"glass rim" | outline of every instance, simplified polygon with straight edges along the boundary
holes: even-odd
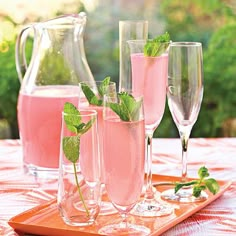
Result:
[[[79,116],[83,117],[81,116],[86,117],[93,116],[97,116],[98,112],[96,110],[92,109],[79,109],[80,114],[73,114],[62,111],[62,115],[64,116],[68,115],[73,116]],[[82,112],[87,112],[87,114],[81,114],[81,112],[84,113]]]
[[[174,46],[178,47],[176,46],[183,47],[191,47],[191,46],[193,47],[198,46],[202,46],[202,43],[200,42],[196,42],[192,41],[194,42],[188,41],[182,41],[178,42],[171,42],[170,45],[172,47],[176,47]]]

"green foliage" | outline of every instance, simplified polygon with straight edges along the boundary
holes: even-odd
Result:
[[[118,23],[115,19],[111,19],[111,13],[105,5],[99,4],[96,10],[88,13],[88,21],[86,27],[85,34],[86,40],[84,44],[88,63],[94,76],[95,80],[103,80],[108,74],[117,85],[119,81],[119,36]]]
[[[236,42],[235,38],[236,32],[236,23],[234,24],[230,24],[223,27],[214,33],[209,43],[208,49],[204,55],[204,65],[205,89],[204,94],[205,94],[202,105],[201,114],[199,117],[198,125],[196,126],[195,133],[197,135],[203,134],[209,136],[223,136],[222,129],[223,122],[231,118],[236,118],[236,85],[235,81],[236,73]],[[200,133],[200,129],[203,125],[204,129],[202,127]]]
[[[90,104],[97,106],[102,106],[103,104],[103,97],[105,94],[108,88],[110,81],[110,77],[106,77],[101,83],[98,87],[99,96],[96,95],[88,85],[84,82],[80,83],[82,89],[85,96],[89,103]]]
[[[59,51],[53,48],[49,51],[47,51],[42,59],[38,72],[37,81],[36,80],[37,85],[55,85],[62,84],[62,85],[67,83],[69,84],[71,76],[70,71],[70,65],[67,63],[62,55],[57,52]]]
[[[211,0],[207,1],[203,0],[184,1],[172,0],[165,0],[161,5],[161,10],[166,26],[166,30],[170,33],[172,41],[197,41],[202,42],[203,46],[204,68],[204,96],[198,119],[192,130],[191,136],[196,137],[216,137],[223,136],[222,127],[223,123],[228,119],[232,119],[236,118],[236,100],[235,96],[236,84],[234,80],[236,72],[235,70],[236,66],[236,48],[235,39],[236,27],[235,29],[236,20],[235,15],[230,7],[226,5],[223,1],[217,0]],[[178,137],[178,133],[167,107],[165,111],[164,116],[160,125],[154,134],[154,137]]]
[[[135,121],[139,120],[140,108],[141,110],[142,104],[142,100],[137,100],[130,94],[126,92],[122,92],[118,93],[118,100],[120,100],[116,103],[110,103],[108,104],[111,109],[119,116],[121,120],[126,121]]]
[[[11,138],[11,133],[9,124],[7,120],[5,119],[0,119],[0,139],[9,138]]]
[[[7,119],[11,127],[12,135],[15,137],[19,136],[18,135],[17,126],[16,119],[17,121],[16,108],[18,93],[20,85],[15,67],[15,44],[12,42],[7,42],[8,46],[8,50],[4,52],[0,52],[0,63],[1,67],[0,72],[0,118],[4,118]]]
[[[0,118],[3,118],[7,120],[10,126],[11,130],[11,134],[12,138],[19,138],[17,119],[17,103],[18,95],[20,87],[20,84],[16,70],[15,63],[15,42],[7,41],[7,48],[9,49],[4,52],[0,52]],[[26,57],[28,62],[31,55],[32,45],[32,41],[28,41],[26,45]]]
[[[188,186],[192,186],[193,188],[193,195],[194,197],[198,197],[201,195],[201,191],[206,189],[207,188],[211,193],[215,195],[220,189],[220,187],[217,181],[213,178],[206,178],[210,175],[207,168],[204,166],[203,166],[199,168],[198,173],[199,179],[188,182],[180,182],[175,183],[175,193],[176,193],[183,187]]]
[[[156,37],[157,38],[147,40],[147,42],[144,47],[144,55],[146,56],[150,56],[155,57],[159,56],[166,51],[169,46],[170,42],[170,36],[168,32],[167,32],[163,34]]]

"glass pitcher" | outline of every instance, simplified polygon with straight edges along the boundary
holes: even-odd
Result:
[[[17,112],[18,116],[19,132],[23,147],[23,159],[25,170],[35,175],[47,176],[57,174],[59,163],[61,114],[65,102],[70,102],[78,107],[79,82],[87,80],[94,81],[94,79],[87,62],[84,50],[83,36],[86,23],[86,14],[82,12],[78,14],[64,15],[48,21],[36,23],[26,27],[22,30],[18,36],[16,44],[16,66],[21,86],[18,99]],[[33,32],[33,47],[31,59],[28,66],[26,58],[25,48],[26,42],[31,32]]]

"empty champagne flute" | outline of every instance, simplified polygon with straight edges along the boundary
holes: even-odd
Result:
[[[106,235],[147,235],[150,233],[150,229],[142,225],[137,224],[133,218],[131,223],[129,222],[128,217],[129,212],[135,205],[139,199],[142,190],[144,179],[145,147],[145,131],[144,124],[143,101],[143,97],[137,97],[127,93],[118,93],[117,96],[105,96],[104,105],[104,154],[105,182],[106,188],[109,198],[120,214],[122,220],[120,223],[112,222],[99,230],[99,233]]]
[[[178,129],[182,146],[182,182],[187,182],[187,159],[188,143],[193,125],[194,125],[198,117],[203,96],[203,70],[202,47],[201,43],[197,42],[174,42],[170,44],[169,52],[168,75],[168,84],[167,89],[168,105],[173,119]],[[192,194],[192,187],[184,187],[175,193],[174,189],[167,190],[162,193],[162,197],[163,199],[181,202],[193,202],[205,200],[207,198],[207,194],[203,190],[199,197],[194,197]]]

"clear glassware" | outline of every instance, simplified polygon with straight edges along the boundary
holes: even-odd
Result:
[[[126,91],[131,89],[131,79],[130,62],[130,58],[129,47],[127,41],[129,40],[133,40],[137,39],[144,40],[148,38],[148,21],[146,20],[123,20],[119,21],[119,74],[119,91],[121,91],[126,90]]]
[[[104,96],[99,93],[99,88],[101,88],[103,82],[101,81],[85,81],[79,83],[79,109],[93,109],[97,111],[98,117],[97,121],[98,123],[98,127],[99,147],[101,159],[101,172],[102,192],[102,196],[100,208],[100,215],[104,215],[113,214],[117,212],[117,211],[107,197],[106,191],[104,183],[104,178],[105,173],[104,169],[103,152],[103,129],[104,131],[103,124],[103,97]],[[81,87],[85,84],[89,87],[96,97],[102,101],[100,105],[96,105],[90,104]],[[110,81],[106,88],[104,86],[103,89],[103,94],[108,93],[113,94],[111,93],[116,93],[116,83],[111,81]]]
[[[168,105],[173,119],[178,129],[181,141],[182,147],[182,182],[187,181],[187,158],[188,144],[192,128],[196,121],[199,113],[203,96],[203,69],[202,46],[200,42],[174,42],[170,44],[169,52],[168,75],[168,84],[167,89]],[[193,202],[205,200],[208,196],[203,190],[201,195],[197,198],[192,195],[192,187],[186,187],[181,189],[175,194],[173,189],[162,192],[162,198],[167,200],[181,202]]]
[[[83,36],[87,19],[86,13],[82,12],[78,14],[64,15],[44,22],[40,22],[24,27],[18,36],[16,44],[16,66],[21,86],[18,99],[17,112],[19,128],[19,132],[23,148],[23,159],[25,171],[37,176],[58,178],[60,136],[61,112],[65,102],[69,101],[77,106],[78,102],[78,92],[79,88],[78,83],[85,80],[95,81],[86,59]],[[31,32],[33,32],[33,47],[31,59],[28,64],[25,52],[25,46]]]
[[[127,217],[130,211],[135,205],[140,198],[144,180],[145,148],[145,136],[144,119],[142,97],[134,97],[136,101],[139,105],[134,113],[130,113],[129,119],[125,120],[117,115],[111,108],[111,103],[122,104],[119,95],[118,97],[118,101],[116,96],[105,96],[104,105],[104,148],[105,184],[109,198],[120,214],[122,221],[119,223],[115,222],[104,226],[99,230],[99,233],[107,235],[147,235],[150,233],[150,229],[144,226],[137,224],[134,219],[132,223],[128,221]]]
[[[143,199],[137,204],[132,212],[132,214],[143,216],[151,217],[168,215],[173,212],[173,207],[157,198],[156,189],[152,185],[152,143],[153,133],[160,123],[164,113],[166,98],[166,92],[168,57],[167,50],[158,57],[144,56],[144,47],[146,43],[146,40],[129,40],[128,43],[130,48],[130,52],[132,73],[132,91],[141,94],[143,94],[144,98],[145,126],[146,140],[146,187]],[[164,45],[168,48],[168,45]]]
[[[80,110],[80,114],[71,114],[63,112],[62,115],[62,120],[60,144],[60,164],[59,169],[58,190],[57,201],[60,214],[64,222],[69,225],[76,226],[85,226],[93,224],[99,213],[100,207],[100,196],[101,198],[100,189],[101,184],[100,175],[100,156],[98,143],[97,120],[97,112],[94,110]],[[92,125],[84,133],[75,132],[75,128],[71,128],[71,124],[74,124],[77,128],[79,123],[78,120],[83,123],[87,124],[92,121]],[[68,120],[72,122],[68,124]]]

